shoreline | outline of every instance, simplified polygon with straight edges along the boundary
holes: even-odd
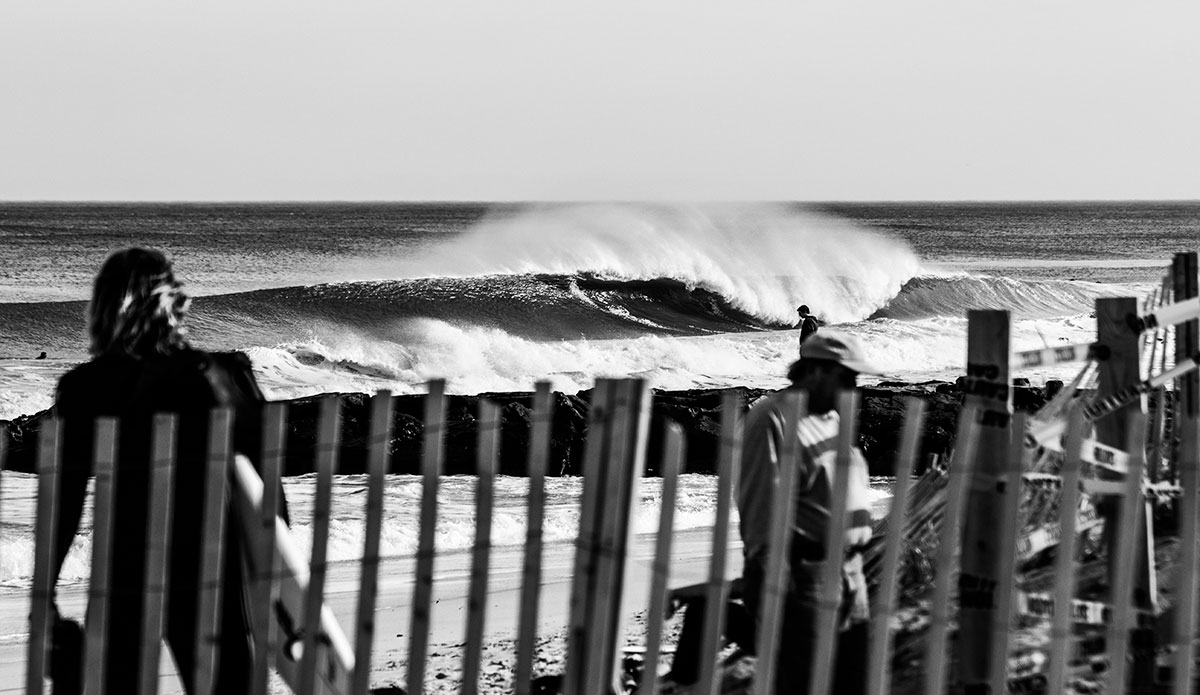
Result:
[[[951,449],[962,395],[955,383],[939,381],[915,382],[888,381],[860,388],[859,439],[872,476],[890,476],[902,426],[906,398],[917,397],[927,401],[923,441],[916,472],[921,472],[932,455],[943,455]],[[653,391],[645,475],[658,476],[664,420],[673,420],[684,429],[689,451],[687,473],[715,474],[721,399],[726,392],[737,392],[745,408],[773,390],[747,387]],[[444,475],[474,473],[479,400],[489,399],[501,407],[503,417],[498,474],[525,476],[533,392],[503,392],[447,396]],[[304,475],[314,470],[319,402],[332,395],[342,397],[339,474],[353,474],[366,472],[370,395],[361,393],[337,393],[286,400],[288,415],[284,476]],[[592,390],[572,394],[553,392],[554,408],[548,476],[577,475],[581,474]],[[392,473],[419,473],[423,433],[424,394],[395,395],[391,443]],[[8,470],[33,473],[38,429],[48,410],[1,423],[8,431]],[[1017,384],[1013,389],[1014,410],[1033,413],[1046,402],[1046,388]]]

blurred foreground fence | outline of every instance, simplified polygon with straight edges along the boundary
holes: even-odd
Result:
[[[872,589],[872,627],[868,661],[869,692],[973,693],[1155,690],[1193,692],[1197,564],[1197,365],[1200,361],[1195,254],[1180,254],[1164,287],[1139,308],[1135,299],[1098,299],[1096,343],[1012,353],[1007,311],[970,311],[962,414],[950,462],[914,478],[924,410],[920,399],[911,399],[896,460],[892,504],[865,556]],[[195,692],[211,694],[219,623],[221,550],[229,533],[244,533],[252,559],[256,694],[267,692],[272,668],[297,693],[366,693],[373,646],[385,477],[390,467],[391,394],[383,391],[373,398],[364,544],[356,620],[340,629],[322,610],[332,481],[337,468],[337,399],[322,403],[315,485],[311,556],[297,560],[276,514],[285,408],[274,404],[266,409],[260,483],[246,461],[230,453],[230,413],[212,412],[204,523]],[[679,426],[665,424],[662,502],[650,587],[627,585],[626,565],[649,428],[650,392],[641,380],[599,380],[591,406],[561,688],[567,695],[592,695],[635,688],[641,693],[657,693],[670,575],[673,511],[686,442]],[[781,624],[793,468],[784,467],[773,503],[774,529],[753,678],[734,677],[723,642],[724,610],[705,612],[698,680],[686,693],[769,692]],[[425,691],[434,577],[434,535],[445,429],[444,383],[433,381],[426,400],[421,509],[405,682],[409,694]],[[552,406],[549,384],[536,385],[529,463],[528,520],[518,612],[514,689],[522,695],[533,691],[542,567],[543,513]],[[151,514],[146,537],[148,578],[140,659],[142,694],[157,692],[168,567],[175,418],[163,414],[155,422]],[[480,402],[476,509],[462,660],[464,694],[479,691],[489,590],[490,538],[501,415],[494,403]],[[41,693],[50,645],[50,599],[59,475],[59,424],[50,420],[42,429],[26,692]],[[85,647],[85,692],[101,693],[105,650],[105,631],[109,585],[116,422],[102,420],[97,426],[95,512]],[[729,599],[728,562],[733,487],[739,472],[742,404],[731,394],[724,401],[709,578],[700,589],[711,607]],[[1080,375],[1036,414],[1013,413],[1010,369],[1080,361]],[[828,563],[812,692],[830,692],[840,588],[838,563]],[[837,465],[844,471],[856,436],[856,395],[844,393]],[[649,589],[644,645],[625,645],[626,609]],[[833,519],[845,519],[847,475],[835,479]],[[828,557],[842,556],[844,528],[834,522],[825,541]],[[640,682],[621,680],[635,651],[644,661]],[[1157,568],[1170,564],[1170,602],[1162,601]],[[289,637],[277,627],[282,605],[297,620]],[[789,429],[804,415],[799,392],[790,402]],[[227,505],[243,516],[236,525],[224,523]],[[785,462],[797,456],[793,441],[782,451]],[[1081,577],[1093,559],[1103,569]],[[1154,527],[1169,518],[1169,532]]]

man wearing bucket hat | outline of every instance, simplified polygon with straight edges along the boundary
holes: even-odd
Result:
[[[832,504],[833,478],[842,472],[835,469],[839,415],[835,409],[839,391],[856,388],[858,374],[881,374],[867,359],[861,344],[851,335],[825,329],[802,342],[801,357],[788,368],[789,388],[765,398],[750,410],[745,423],[741,472],[737,493],[744,558],[744,602],[750,615],[759,617],[767,561],[772,501],[781,465],[798,465],[789,558],[790,572],[776,674],[775,694],[807,694],[816,637],[817,600],[820,594],[820,569],[825,558],[824,541]],[[843,564],[843,590],[833,688],[839,695],[865,692],[868,612],[867,591],[860,550],[871,537],[867,464],[860,450],[854,446],[848,474],[846,545],[848,552]],[[786,395],[790,390],[807,392],[808,414],[800,420],[794,433],[784,433]],[[780,461],[786,435],[798,439],[798,456],[795,461]]]

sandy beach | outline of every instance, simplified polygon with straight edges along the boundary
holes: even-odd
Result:
[[[461,664],[471,557],[468,551],[440,554],[435,562],[434,601],[426,676],[426,693],[456,693],[461,684]],[[492,551],[481,692],[512,692],[523,548],[499,546]],[[405,685],[415,557],[389,559],[381,567],[376,617],[377,633],[372,662],[372,688]],[[573,544],[559,543],[545,546],[539,618],[539,649],[535,662],[535,675],[562,673],[574,551]],[[28,592],[12,590],[0,597],[0,680],[10,687],[0,687],[0,692],[18,691],[24,682],[27,645]],[[682,586],[706,580],[711,552],[709,530],[678,532],[673,541],[670,586]],[[654,545],[653,536],[636,537],[627,567],[625,615],[631,617],[646,611]],[[330,568],[325,599],[349,634],[357,608],[358,564],[340,563]],[[82,619],[86,598],[86,586],[61,587],[59,603],[65,616]],[[169,695],[182,692],[166,649],[160,671],[160,692]],[[740,541],[730,546],[728,578],[740,575]],[[644,622],[630,620],[627,641],[634,644],[644,629]],[[274,692],[289,692],[276,682]]]

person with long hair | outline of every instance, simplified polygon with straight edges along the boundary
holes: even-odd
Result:
[[[245,355],[238,353],[208,353],[188,345],[185,321],[189,303],[167,257],[156,249],[130,248],[111,253],[98,272],[86,314],[92,359],[65,374],[59,382],[54,410],[64,425],[61,498],[55,571],[57,577],[78,527],[92,463],[96,419],[119,418],[118,455],[115,468],[114,541],[112,552],[106,693],[136,693],[145,575],[150,485],[151,436],[154,413],[175,413],[178,419],[166,625],[166,639],[187,692],[193,692],[202,510],[210,411],[217,405],[234,408],[234,449],[254,460],[258,457],[262,396]],[[228,534],[225,546],[223,598],[216,692],[232,695],[248,691],[252,654],[248,623],[243,607],[240,544],[236,534]],[[64,671],[52,656],[51,671]]]

